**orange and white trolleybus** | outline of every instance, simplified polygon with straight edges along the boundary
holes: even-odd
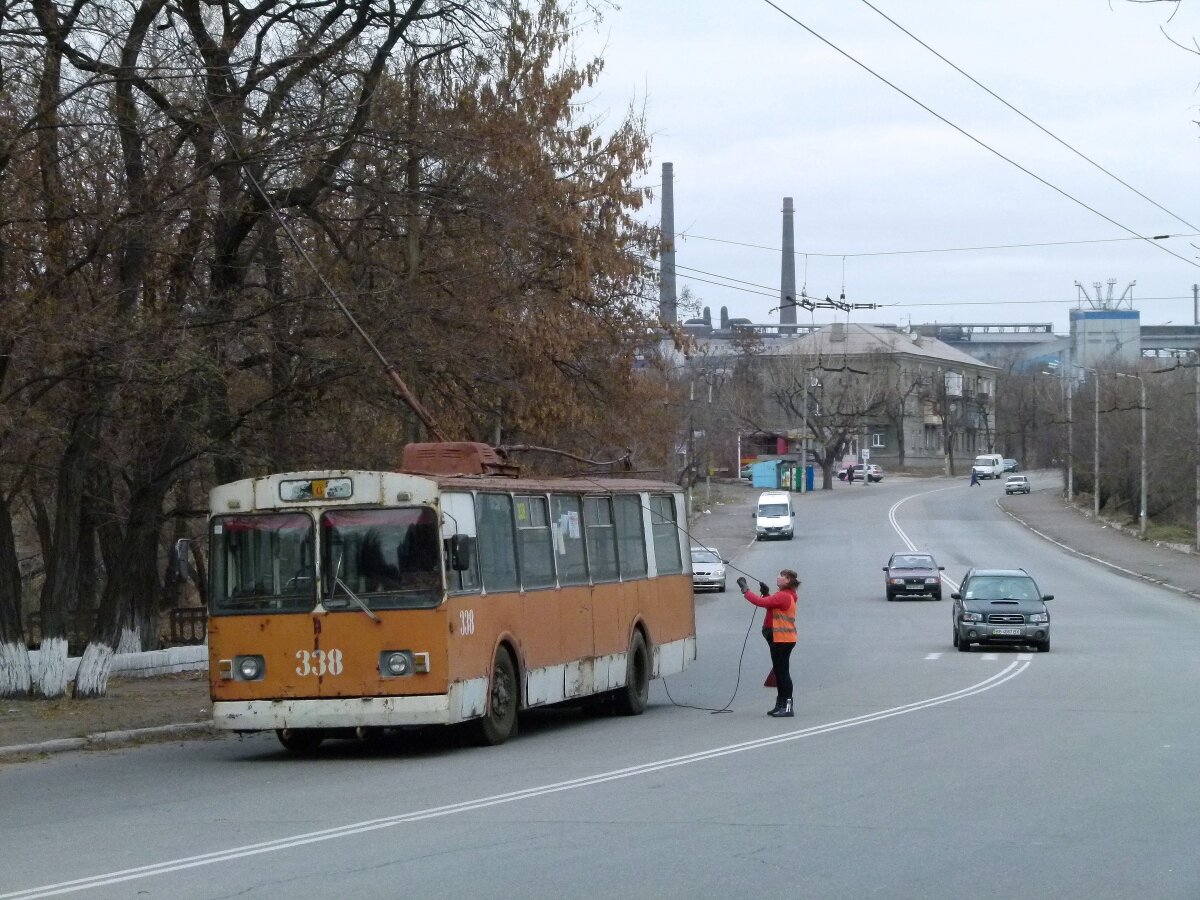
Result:
[[[470,722],[484,743],[501,743],[515,733],[519,710],[593,696],[628,715],[643,712],[650,679],[683,670],[696,656],[694,609],[683,492],[673,483],[617,478],[516,478],[489,446],[465,444],[408,446],[402,471],[330,471],[278,474],[220,485],[211,491],[209,624],[210,682],[215,727],[238,731],[274,730],[286,748],[312,751],[326,736],[406,726]]]

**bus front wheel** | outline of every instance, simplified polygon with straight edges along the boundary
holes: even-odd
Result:
[[[615,693],[616,709],[619,714],[631,716],[641,714],[647,706],[649,690],[650,670],[650,661],[649,652],[644,638],[640,631],[635,631],[631,640],[628,657],[627,685]]]
[[[502,647],[496,652],[490,685],[488,708],[483,717],[477,721],[477,736],[481,744],[497,745],[516,735],[519,694],[516,667],[508,650]]]
[[[282,746],[288,750],[296,753],[307,754],[314,753],[326,737],[324,731],[320,729],[299,729],[283,728],[275,730],[277,737]]]

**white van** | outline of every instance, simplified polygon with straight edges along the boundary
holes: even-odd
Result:
[[[1004,466],[1003,457],[998,454],[984,454],[976,457],[972,469],[979,479],[990,478],[1000,479],[1004,474]]]
[[[794,515],[790,495],[782,491],[768,491],[761,494],[755,509],[756,531],[756,541],[769,537],[784,537],[790,541],[794,533]]]

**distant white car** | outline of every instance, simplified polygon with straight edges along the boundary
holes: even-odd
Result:
[[[1030,493],[1030,484],[1027,477],[1023,475],[1011,475],[1006,479],[1005,486],[1005,494],[1025,493]]]

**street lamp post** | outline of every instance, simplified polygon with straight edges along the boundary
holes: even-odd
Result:
[[[1145,383],[1142,376],[1116,372],[1117,377],[1135,378],[1139,383],[1139,398],[1141,433],[1140,438],[1140,493],[1139,516],[1139,537],[1145,538],[1147,523],[1147,427],[1146,423],[1147,409]]]

